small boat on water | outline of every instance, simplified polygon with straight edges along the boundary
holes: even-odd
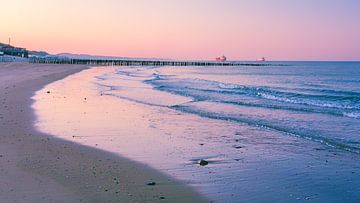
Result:
[[[266,61],[265,57],[263,57],[258,59],[255,61],[261,62],[265,62]]]
[[[220,56],[222,57],[218,57],[214,60],[219,61],[223,62],[227,60],[226,56]]]

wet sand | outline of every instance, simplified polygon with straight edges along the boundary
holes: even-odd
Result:
[[[165,175],[147,166],[98,149],[77,144],[70,141],[66,141],[38,131],[33,126],[35,116],[31,107],[33,93],[47,84],[88,68],[84,66],[54,65],[45,65],[21,63],[0,63],[0,129],[0,196],[2,202],[45,202],[55,201],[66,202],[154,202],[158,201],[185,202],[201,202],[206,201],[189,188]],[[147,186],[148,182],[156,182],[156,186]]]

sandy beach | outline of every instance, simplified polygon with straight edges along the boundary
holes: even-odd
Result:
[[[356,19],[360,19],[360,1],[248,1],[144,1],[124,0],[120,1],[82,0],[73,1],[23,0],[2,0],[0,16],[0,203],[21,202],[40,203],[44,202],[145,203],[159,202],[180,203],[273,203],[340,203],[360,203],[360,37],[360,26]]]
[[[164,200],[174,202],[201,202],[205,200],[183,184],[147,166],[98,149],[63,140],[36,130],[33,125],[35,118],[34,112],[31,108],[33,94],[47,84],[88,68],[84,66],[54,65],[45,65],[22,63],[0,63],[0,93],[1,97],[0,118],[0,196],[2,202],[125,202],[155,202]],[[151,182],[155,182],[154,187],[146,184]]]

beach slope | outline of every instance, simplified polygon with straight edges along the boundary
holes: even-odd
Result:
[[[47,84],[88,68],[84,66],[66,65],[45,65],[22,63],[0,63],[0,178],[0,197],[3,202],[50,202],[54,201],[67,202],[155,202],[159,201],[184,202],[204,202],[204,199],[189,188],[165,175],[140,163],[134,162],[125,158],[114,155],[108,152],[70,142],[40,132],[33,128],[35,116],[31,106],[33,93]],[[147,184],[155,181],[155,185]]]

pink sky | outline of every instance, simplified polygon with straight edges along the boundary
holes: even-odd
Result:
[[[51,53],[60,53],[65,52],[104,55],[139,57],[149,57],[183,59],[210,59],[223,54],[234,60],[252,60],[264,56],[271,60],[360,60],[360,11],[360,1],[354,0],[305,0],[299,1],[277,0],[154,0],[59,0],[55,1],[43,0],[2,0],[0,16],[0,42],[6,42],[10,36],[14,45],[36,50],[45,50]]]

